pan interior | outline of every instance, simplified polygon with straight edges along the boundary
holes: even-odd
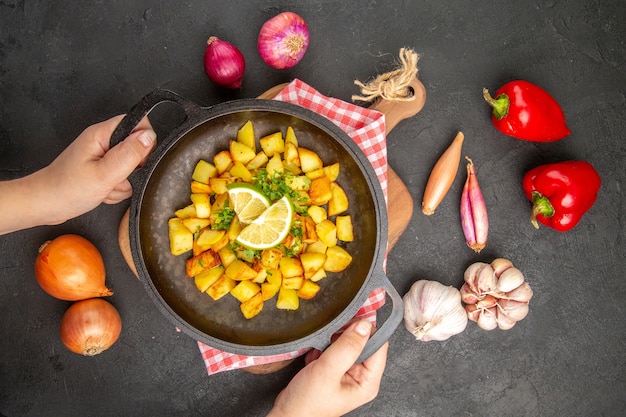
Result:
[[[349,138],[338,140],[324,127],[295,115],[276,111],[251,109],[220,114],[202,122],[178,138],[157,163],[147,182],[139,209],[139,243],[146,269],[151,279],[153,289],[162,302],[162,307],[182,326],[189,326],[192,332],[222,341],[249,346],[268,346],[291,342],[305,337],[324,327],[345,310],[360,292],[372,269],[378,240],[377,207],[373,193],[362,167],[365,157],[360,155],[360,163],[353,152],[341,143]],[[301,300],[298,311],[285,311],[275,308],[275,298],[265,302],[262,313],[247,321],[241,313],[238,300],[228,295],[215,302],[208,295],[197,290],[192,279],[185,276],[185,262],[191,254],[173,256],[169,249],[167,222],[176,210],[189,204],[191,174],[199,159],[211,161],[216,153],[229,148],[229,141],[236,137],[236,131],[248,120],[253,121],[257,143],[260,137],[281,130],[284,134],[289,125],[294,129],[300,146],[317,151],[326,166],[338,161],[342,166],[337,181],[345,190],[348,195],[356,240],[343,245],[353,257],[351,265],[341,273],[329,273],[327,278],[320,281],[321,290],[313,300]]]

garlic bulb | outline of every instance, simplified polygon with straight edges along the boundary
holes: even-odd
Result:
[[[529,311],[528,304],[533,295],[532,290],[519,269],[515,268],[510,260],[502,258],[497,258],[489,264],[481,262],[475,262],[468,267],[464,274],[464,283],[460,291],[460,295],[469,320],[474,321],[484,330],[492,330],[498,327],[502,330],[507,330],[511,328],[519,321],[526,317]]]
[[[466,327],[468,320],[467,314],[461,303],[461,295],[456,288],[444,285],[436,281],[420,280],[413,284],[409,291],[404,297],[404,321],[406,329],[415,336],[417,340],[426,341],[443,341],[454,335],[462,332]]]

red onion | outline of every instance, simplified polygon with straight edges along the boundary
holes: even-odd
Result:
[[[306,51],[309,43],[309,32],[308,27],[304,20],[298,14],[291,12],[284,12],[265,22],[260,31],[258,42],[258,50],[261,57],[267,64],[276,69],[285,69],[290,68],[299,63]]]
[[[209,78],[217,84],[228,88],[237,89],[241,87],[242,82],[245,70],[245,60],[243,55],[236,46],[230,43],[222,40],[214,36],[208,39],[204,57],[204,64],[205,70]]]

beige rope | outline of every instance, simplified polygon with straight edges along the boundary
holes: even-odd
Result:
[[[401,65],[396,69],[390,72],[380,75],[375,79],[366,84],[364,84],[357,80],[353,82],[361,88],[361,95],[353,95],[351,100],[356,101],[356,100],[369,102],[379,98],[390,101],[413,101],[415,98],[409,85],[416,76],[418,72],[417,63],[419,59],[419,55],[411,49],[401,48],[399,54]]]

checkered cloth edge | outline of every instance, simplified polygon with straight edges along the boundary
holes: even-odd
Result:
[[[364,108],[341,100],[324,96],[316,90],[299,79],[295,79],[280,92],[274,99],[300,105],[326,117],[347,133],[361,149],[371,164],[379,180],[385,199],[387,199],[387,153],[385,131],[385,119],[382,113]],[[225,371],[272,363],[296,358],[306,353],[310,349],[304,349],[279,355],[267,356],[248,356],[229,353],[211,347],[199,341],[198,346],[209,375]],[[386,294],[383,289],[377,289],[372,292],[362,307],[357,311],[355,318],[366,319],[375,324],[376,320],[376,311],[384,305]]]

